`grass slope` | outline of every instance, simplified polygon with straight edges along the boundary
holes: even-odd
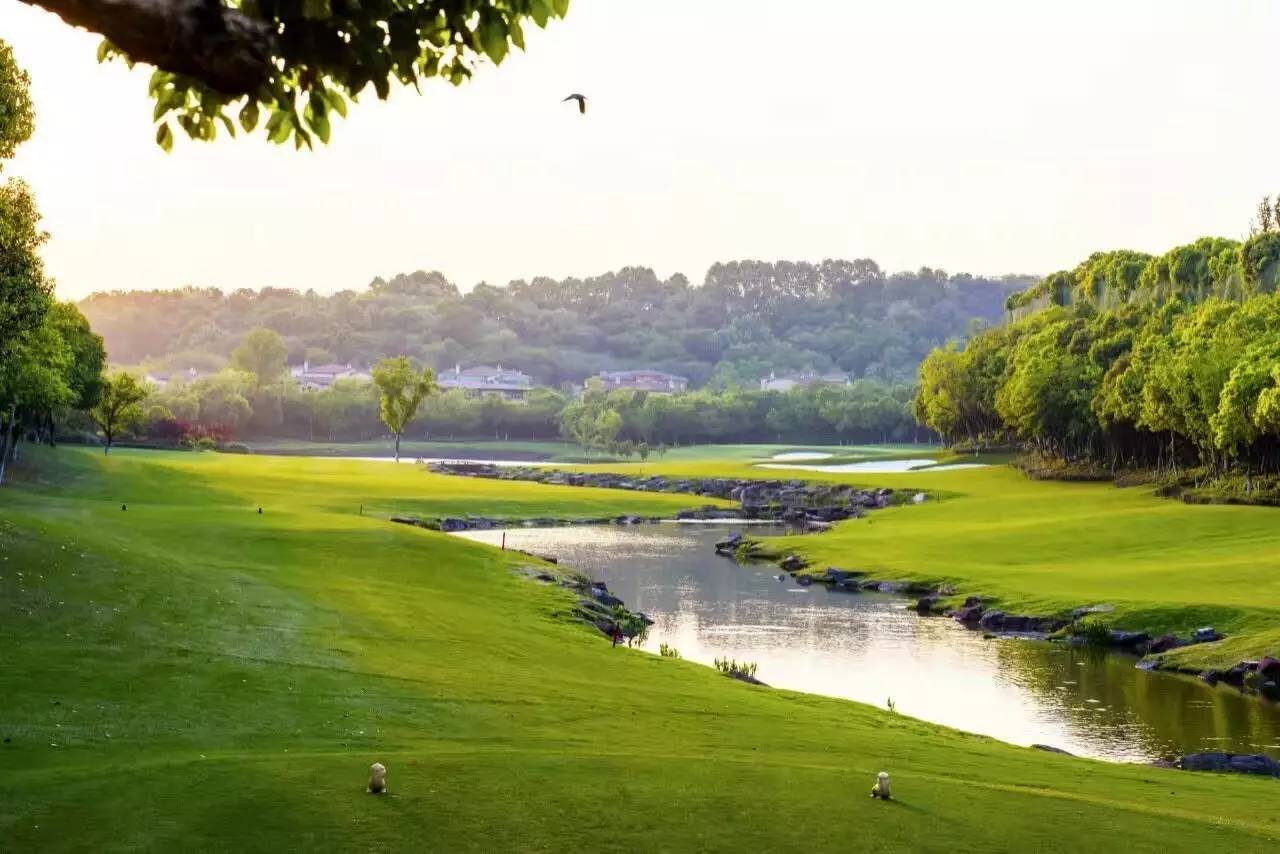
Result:
[[[361,499],[377,511],[448,508],[449,512],[660,512],[672,498],[433,478],[412,468],[311,460],[124,452],[109,458],[65,448],[39,457],[37,473],[0,492],[0,839],[8,850],[167,850],[707,851],[1275,850],[1280,824],[1265,804],[1278,792],[1275,781],[1211,776],[1079,760],[1003,745],[852,703],[742,685],[694,664],[622,649],[561,616],[573,598],[512,571],[518,556],[352,510]],[[376,799],[363,791],[367,765],[376,758],[389,766],[392,795]],[[866,797],[875,772],[892,771],[898,800],[884,805]]]

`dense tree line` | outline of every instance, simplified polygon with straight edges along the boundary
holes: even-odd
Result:
[[[836,370],[889,382],[910,381],[921,358],[934,346],[1001,318],[1008,295],[1033,283],[1027,276],[990,279],[925,270],[887,275],[872,261],[805,263],[737,262],[712,266],[700,287],[678,274],[664,280],[642,267],[585,279],[514,281],[504,288],[481,284],[464,294],[440,273],[418,273],[374,280],[367,289],[325,295],[274,288],[226,292],[202,288],[94,294],[79,305],[106,340],[112,363],[154,370],[221,370],[249,330],[260,325],[283,335],[289,363],[351,362],[364,367],[389,354],[403,354],[436,369],[476,363],[498,363],[530,373],[538,383],[556,387],[575,384],[600,370],[645,367],[685,375],[696,385],[753,387],[771,371]]]
[[[577,397],[549,388],[535,388],[522,403],[490,395],[475,397],[460,389],[438,393],[432,381],[423,387],[410,424],[397,416],[388,421],[384,383],[349,379],[341,379],[325,390],[303,390],[285,372],[283,338],[270,330],[256,329],[233,351],[232,368],[151,391],[136,431],[142,437],[165,440],[288,437],[320,441],[359,441],[398,432],[418,439],[540,439],[569,438],[589,450],[625,442],[653,447],[694,443],[765,441],[871,441],[902,440],[922,435],[910,416],[913,387],[865,379],[848,384],[798,388],[789,392],[705,389],[674,395],[592,389]],[[421,369],[405,357],[390,359],[399,378],[393,385],[420,383]]]
[[[974,336],[963,349],[953,345],[933,351],[923,362],[914,410],[917,419],[952,441],[1020,440],[1046,455],[1069,461],[1170,470],[1201,465],[1214,474],[1276,472],[1280,463],[1280,294],[1275,293],[1280,271],[1280,213],[1265,200],[1252,235],[1244,242],[1207,237],[1155,257],[1132,252],[1097,253],[1071,270],[1052,274],[1027,292],[1011,299],[1014,321]]]
[[[642,392],[592,390],[570,403],[560,415],[560,435],[588,449],[600,448],[614,451],[685,444],[769,442],[878,442],[918,440],[924,436],[911,419],[910,405],[914,389],[906,385],[891,386],[875,380],[863,379],[846,386],[821,386],[795,389],[785,392],[730,389],[718,392],[707,389],[676,395],[655,395]]]

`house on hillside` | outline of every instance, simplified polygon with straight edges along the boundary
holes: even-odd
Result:
[[[351,379],[367,381],[371,381],[371,375],[367,372],[356,369],[350,363],[342,364],[335,363],[312,366],[308,362],[304,362],[302,366],[290,368],[290,373],[300,387],[306,390],[320,390],[329,388],[339,379]]]
[[[453,369],[439,372],[436,380],[442,390],[461,389],[472,397],[495,396],[512,403],[524,403],[533,387],[532,377],[517,370],[505,369],[501,366],[475,366],[464,369],[458,364]]]
[[[821,374],[810,371],[780,375],[775,372],[771,372],[770,376],[760,380],[760,390],[787,392],[799,387],[849,385],[852,381],[850,375],[837,371],[833,371]]]
[[[209,374],[207,371],[201,371],[194,368],[189,368],[185,371],[163,372],[154,372],[145,374],[145,379],[158,388],[163,389],[175,383],[186,384]]]
[[[685,391],[690,381],[684,377],[655,370],[641,369],[642,370],[603,371],[593,380],[598,381],[606,391],[625,389],[637,391],[644,391],[657,394],[671,394]]]

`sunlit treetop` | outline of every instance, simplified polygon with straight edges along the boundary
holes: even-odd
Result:
[[[33,112],[29,92],[29,80],[27,74],[15,62],[11,48],[0,40],[0,170],[4,161],[12,157],[17,147],[29,138],[33,129]]]
[[[293,141],[298,148],[329,140],[332,115],[346,116],[347,106],[370,87],[380,100],[387,98],[395,82],[416,87],[424,80],[440,76],[457,86],[469,79],[484,59],[500,64],[513,47],[524,49],[524,28],[529,22],[539,27],[566,14],[570,0],[23,0],[56,13],[67,22],[104,35],[98,59],[118,58],[155,67],[148,90],[155,101],[156,141],[165,151],[171,149],[176,130],[198,140],[214,140],[220,125],[233,136],[238,126],[248,133],[261,126],[272,143]]]

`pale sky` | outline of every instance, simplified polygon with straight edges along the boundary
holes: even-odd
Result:
[[[302,154],[253,138],[204,144],[180,140],[170,156],[154,147],[146,69],[95,64],[96,39],[16,0],[0,0],[0,32],[32,75],[38,132],[5,170],[33,184],[51,234],[45,258],[63,299],[114,288],[281,286],[324,291],[363,287],[373,276],[437,268],[464,287],[538,275],[589,275],[632,264],[686,274],[697,283],[714,260],[871,257],[892,270],[927,265],[977,273],[1044,272],[1071,265],[1093,250],[1126,247],[1156,252],[1207,233],[1242,237],[1257,197],[1280,190],[1280,113],[1275,104],[1280,3],[1264,0],[1115,0],[1047,4],[1015,0],[574,0],[568,18],[528,37],[528,49],[457,90],[439,82],[379,104],[371,93],[336,126],[329,148]],[[559,99],[577,90],[591,98],[587,117]]]

